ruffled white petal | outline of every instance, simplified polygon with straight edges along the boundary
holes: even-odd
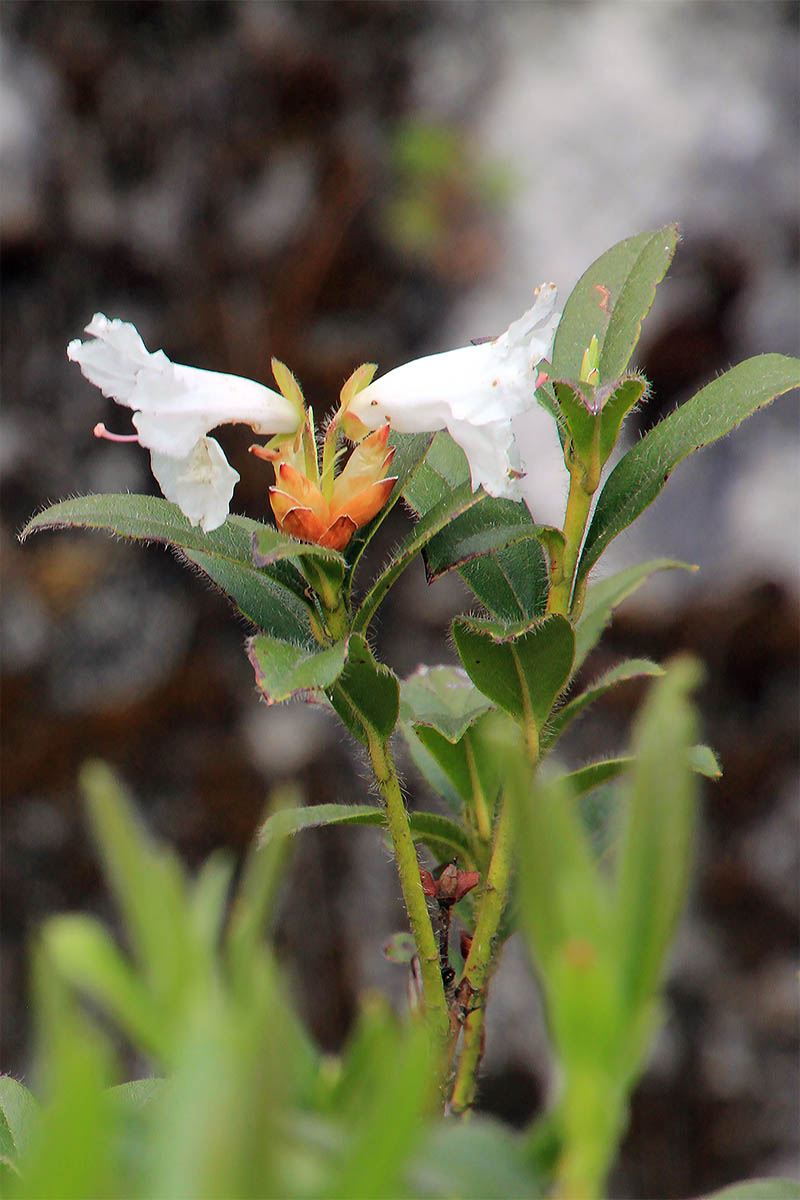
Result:
[[[204,532],[210,532],[225,523],[234,488],[240,476],[229,464],[218,442],[214,438],[204,437],[195,443],[189,454],[182,459],[151,450],[151,468],[165,497],[177,505],[193,525],[200,525]]]
[[[289,399],[262,385],[242,377],[203,370],[172,363],[162,351],[149,353],[133,324],[116,319],[111,321],[98,312],[86,328],[92,339],[85,342],[75,339],[67,348],[68,359],[78,363],[85,377],[101,389],[103,394],[134,410],[133,422],[142,445],[160,454],[182,459],[188,456],[197,442],[212,429],[224,423],[245,423],[261,434],[291,433],[301,424],[303,415]]]
[[[376,428],[388,421],[397,432],[408,433],[447,429],[464,450],[469,460],[474,488],[482,484],[490,494],[516,497],[519,493],[511,451],[514,439],[510,419],[535,404],[536,365],[550,354],[560,314],[555,311],[556,291],[553,283],[539,286],[532,308],[510,326],[507,331],[492,341],[414,360],[378,378],[354,397],[348,410],[369,428]]]

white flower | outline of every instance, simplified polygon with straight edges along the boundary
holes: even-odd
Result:
[[[534,305],[497,338],[486,342],[422,358],[394,369],[356,393],[348,406],[348,413],[373,429],[387,421],[398,432],[411,433],[446,429],[468,456],[473,488],[481,486],[492,496],[518,497],[519,463],[514,459],[512,418],[535,405],[536,365],[549,356],[560,314],[555,311],[556,286],[547,282],[536,289]]]
[[[249,379],[171,363],[163,351],[148,352],[136,328],[126,321],[108,319],[98,312],[86,328],[91,340],[69,342],[67,358],[78,363],[84,376],[110,398],[134,410],[132,419],[138,443],[150,450],[152,470],[165,496],[177,504],[192,523],[210,532],[226,520],[230,499],[239,475],[228,463],[217,441],[206,436],[210,430],[224,423],[244,423],[260,434],[292,433],[302,424],[305,414],[298,402]]]

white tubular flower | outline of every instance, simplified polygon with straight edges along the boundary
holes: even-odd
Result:
[[[69,342],[66,356],[80,365],[83,375],[108,397],[134,410],[132,420],[138,434],[133,439],[151,451],[151,466],[165,496],[179,505],[190,521],[209,531],[223,524],[238,473],[230,467],[218,442],[206,436],[210,430],[224,423],[244,423],[260,434],[292,433],[304,422],[303,404],[248,379],[172,363],[162,350],[150,354],[133,324],[96,313],[86,329],[92,340]],[[103,426],[97,426],[98,437],[105,434]]]
[[[536,365],[549,356],[560,314],[555,311],[556,287],[550,282],[537,287],[533,306],[498,337],[490,341],[418,359],[390,371],[355,394],[347,407],[348,414],[373,430],[387,421],[397,432],[408,433],[447,430],[468,456],[473,488],[483,487],[491,496],[519,497],[519,468],[514,460],[512,418],[535,405]]]

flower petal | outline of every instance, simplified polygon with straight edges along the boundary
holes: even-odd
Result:
[[[248,424],[257,432],[264,434],[294,431],[303,417],[291,400],[253,381],[237,376],[214,372],[172,363],[162,351],[149,353],[133,324],[116,319],[111,321],[98,312],[86,328],[92,340],[70,342],[67,352],[69,360],[78,362],[85,377],[101,389],[103,394],[135,410],[133,420],[142,445],[160,454],[182,459],[189,456],[197,442],[218,425],[231,422]]]
[[[535,303],[505,333],[491,341],[415,360],[384,375],[357,393],[350,401],[349,412],[375,430],[385,421],[402,434],[447,429],[468,455],[474,487],[483,484],[492,495],[517,495],[510,449],[513,442],[511,418],[535,405],[536,365],[550,353],[559,315],[555,310],[556,292],[554,284],[543,284],[537,289]]]
[[[519,481],[520,473],[518,459],[513,450],[514,440],[512,421],[493,422],[478,426],[463,421],[451,421],[449,428],[449,433],[466,454],[470,468],[472,488],[476,491],[481,485],[490,496],[519,499],[521,495]]]
[[[189,454],[183,458],[165,455],[155,450],[151,451],[151,468],[165,497],[177,505],[193,525],[200,525],[204,532],[210,532],[225,523],[234,488],[240,476],[228,463],[218,441],[209,437],[202,437],[193,447]]]

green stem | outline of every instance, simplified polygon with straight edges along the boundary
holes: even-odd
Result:
[[[474,934],[463,976],[456,994],[466,1013],[460,1053],[451,1095],[450,1109],[456,1116],[468,1111],[474,1100],[478,1070],[483,1050],[486,990],[492,966],[496,938],[509,893],[512,859],[511,806],[504,795],[495,831],[494,844]]]
[[[565,541],[560,577],[551,584],[546,613],[555,613],[567,615],[569,611],[573,580],[590,510],[592,494],[585,489],[583,478],[583,468],[577,460],[569,465],[570,473],[570,484],[563,532]]]
[[[376,737],[369,737],[369,752],[374,774],[385,804],[387,826],[393,843],[402,890],[419,961],[425,1007],[432,1029],[444,1040],[450,1032],[450,1022],[440,967],[439,954],[422,886],[417,855],[394,763],[387,744]]]

